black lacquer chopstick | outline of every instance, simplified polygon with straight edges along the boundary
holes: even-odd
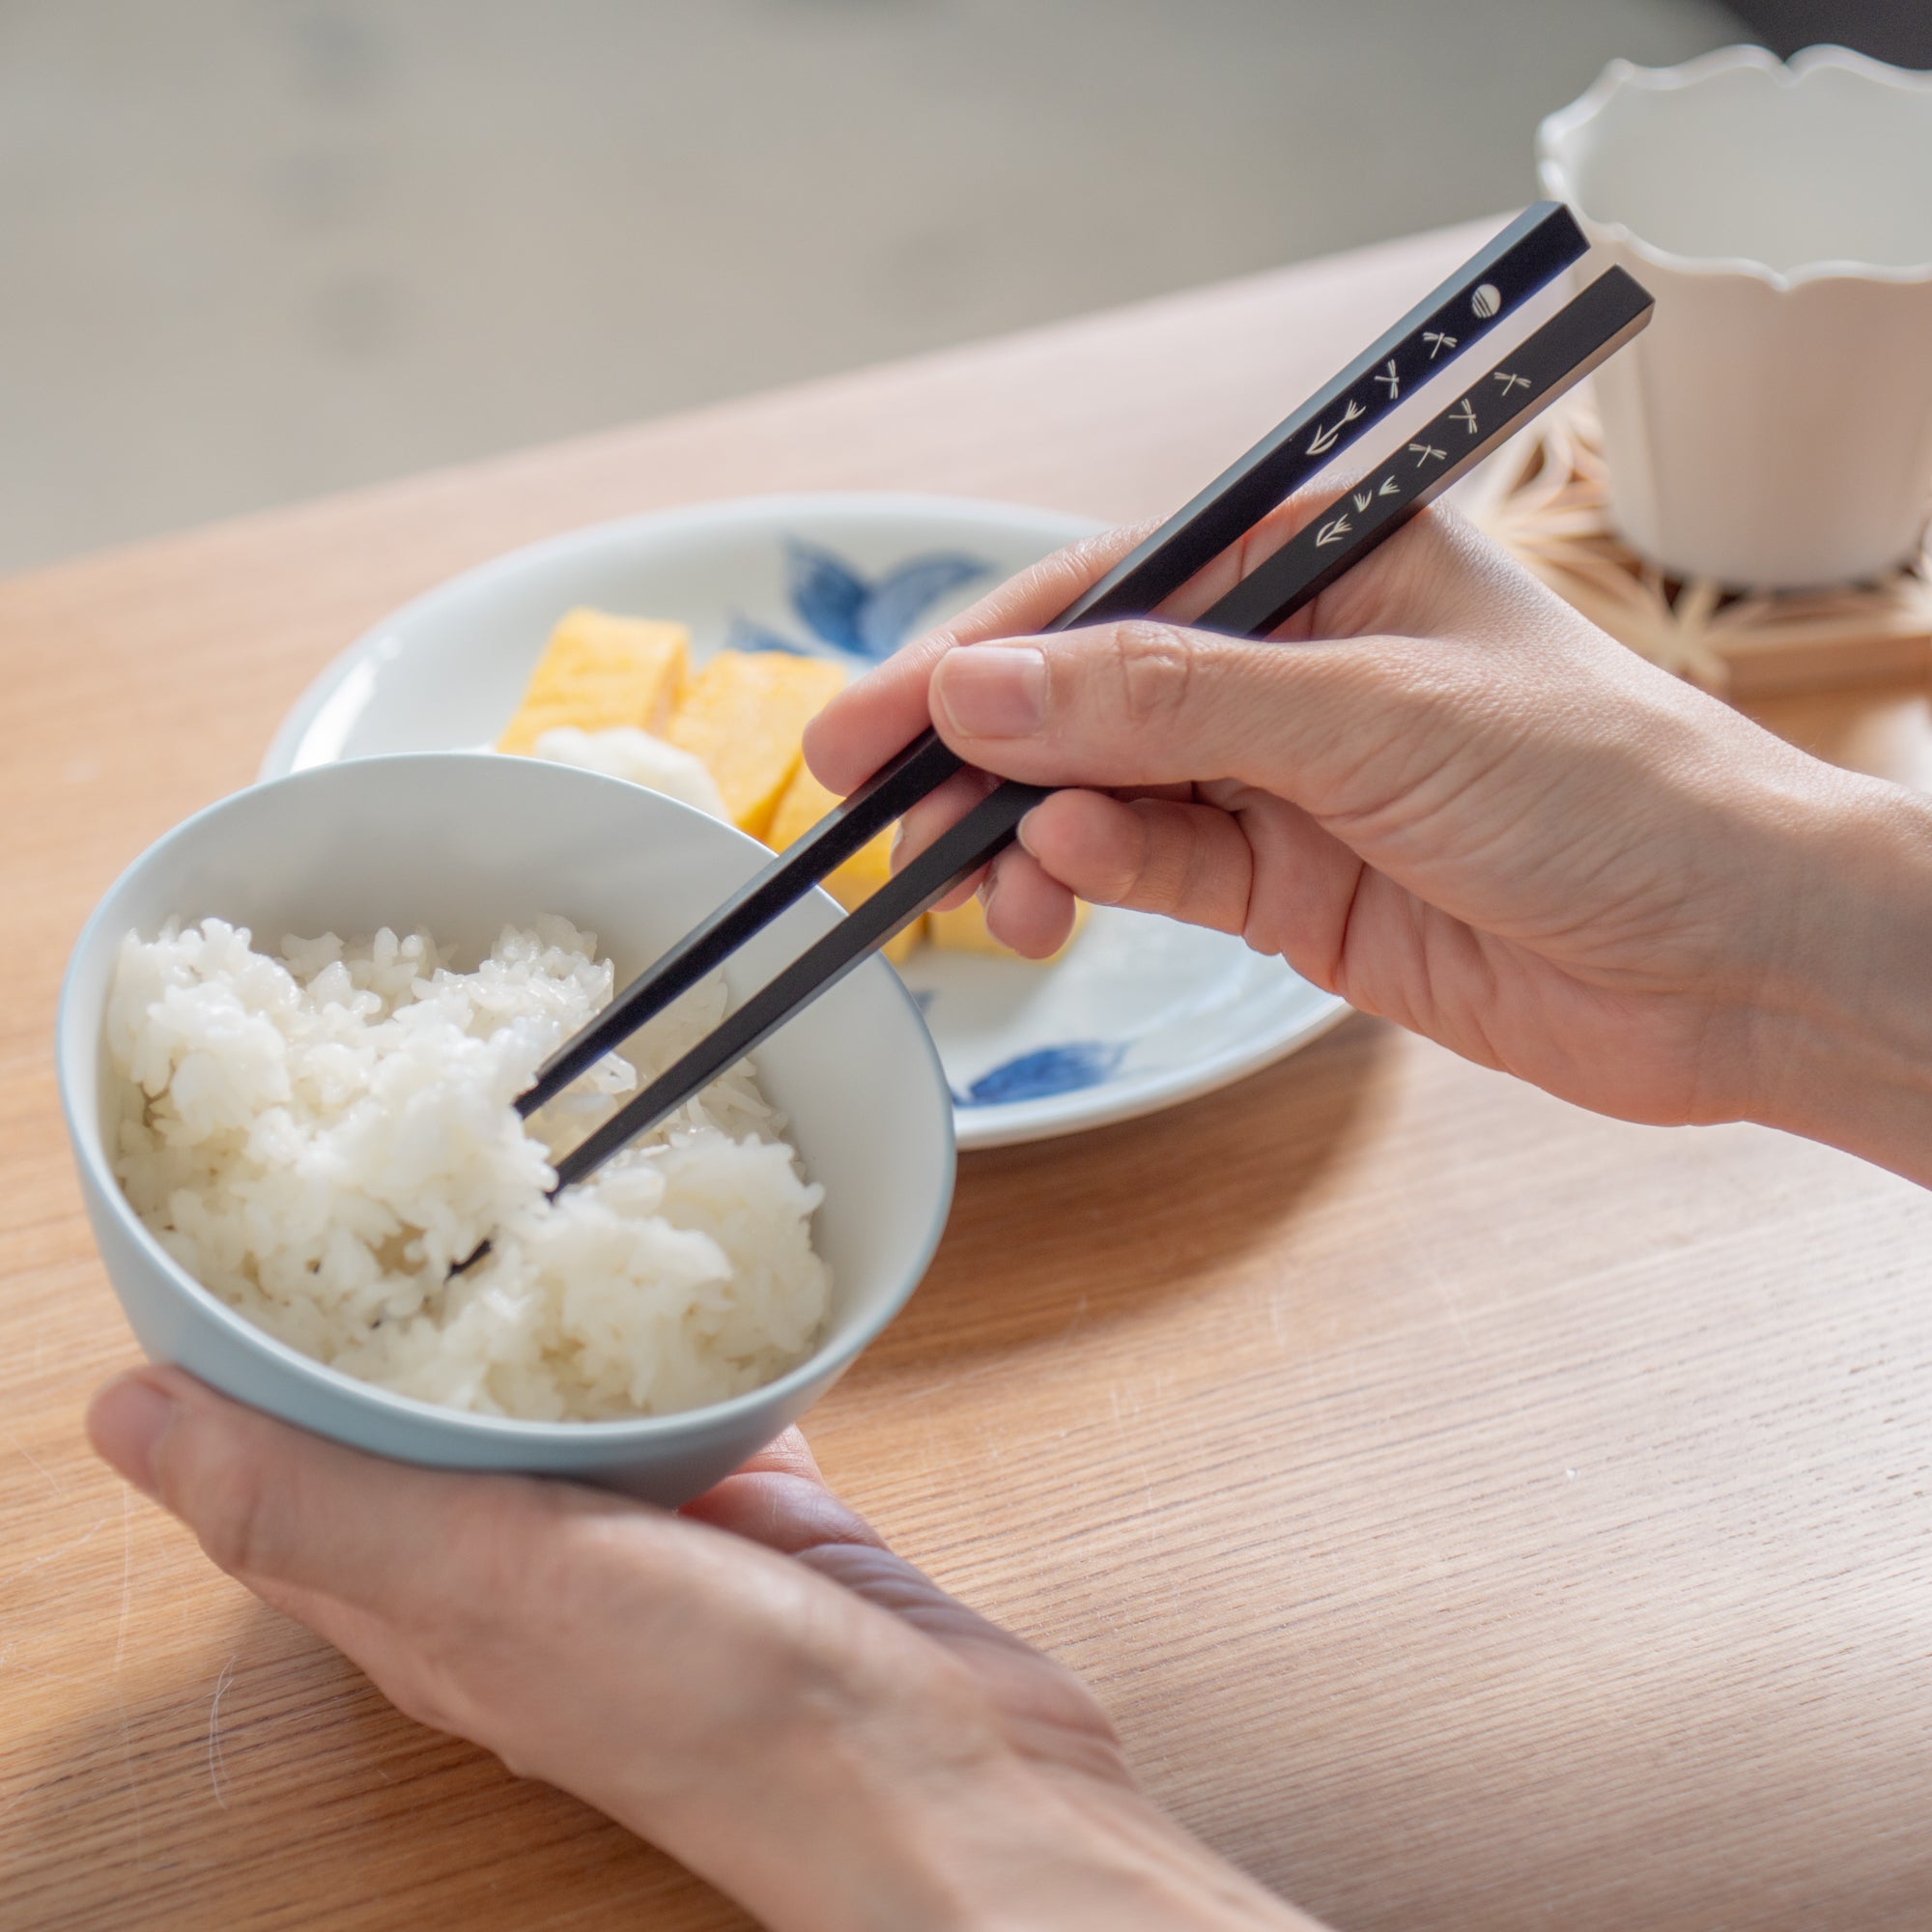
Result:
[[[1611,267],[1365,480],[1328,505],[1196,623],[1245,637],[1264,639],[1397,532],[1429,502],[1635,334],[1649,321],[1653,298],[1624,270]],[[715,1079],[1012,840],[1021,819],[1049,790],[1008,781],[990,794],[556,1164],[557,1189],[581,1179]]]
[[[1599,365],[1647,324],[1653,305],[1652,294],[1620,268],[1605,270],[1377,469],[1318,515],[1193,623],[1240,637],[1265,637],[1300,610],[1503,441]]]
[[[1378,339],[1043,628],[1049,632],[1148,613],[1386,417],[1390,412],[1586,252],[1587,242],[1566,207],[1541,201],[1512,222]],[[526,1118],[733,952],[962,767],[959,760],[929,728],[619,992],[594,1021],[556,1050],[517,1104]]]

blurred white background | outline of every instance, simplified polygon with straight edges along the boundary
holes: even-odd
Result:
[[[1747,35],[1711,0],[0,0],[0,569],[1252,270],[1521,203],[1532,194],[1532,129],[1616,54],[1662,64]]]

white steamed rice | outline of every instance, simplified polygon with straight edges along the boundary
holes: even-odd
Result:
[[[691,805],[712,816],[729,821],[730,814],[709,769],[696,755],[635,726],[612,726],[590,732],[575,726],[557,726],[539,734],[532,749],[536,757],[619,778]]]
[[[807,1181],[746,1062],[590,1179],[550,1203],[549,1127],[561,1151],[715,1023],[725,1007],[723,980],[699,988],[526,1127],[511,1105],[550,1051],[611,999],[614,973],[589,933],[546,917],[527,929],[506,927],[479,968],[461,973],[426,932],[361,940],[283,938],[278,956],[251,950],[249,933],[216,920],[124,941],[107,1014],[108,1050],[127,1087],[115,1167],[134,1209],[180,1264],[229,1305],[297,1350],[351,1375],[432,1404],[528,1419],[604,1419],[684,1410],[757,1387],[802,1359],[817,1342],[828,1302],[829,1271],[812,1247],[810,1220],[822,1190]],[[492,1255],[452,1282],[448,1269],[488,1236]]]

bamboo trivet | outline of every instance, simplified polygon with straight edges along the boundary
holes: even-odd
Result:
[[[1870,584],[1802,593],[1732,593],[1707,582],[1668,579],[1610,531],[1605,505],[1605,469],[1596,412],[1585,398],[1552,410],[1499,453],[1463,497],[1463,510],[1577,610],[1639,654],[1702,687],[1732,697],[1925,675],[1932,669],[1932,548],[1910,566]]]

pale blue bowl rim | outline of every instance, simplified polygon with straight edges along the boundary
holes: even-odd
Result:
[[[846,1369],[901,1311],[927,1272],[946,1226],[956,1182],[956,1154],[952,1101],[936,1049],[910,995],[886,964],[876,957],[858,970],[881,974],[917,1024],[931,1094],[937,1096],[943,1150],[941,1184],[923,1238],[902,1290],[838,1342],[823,1347],[781,1377],[726,1401],[665,1415],[608,1421],[553,1422],[485,1415],[419,1401],[348,1376],[293,1349],[230,1308],[177,1263],[135,1214],[104,1154],[98,1124],[87,1128],[74,1096],[69,1042],[80,1037],[74,981],[123,887],[172,846],[211,820],[271,789],[341,781],[346,771],[450,759],[501,771],[517,763],[491,753],[446,751],[385,754],[318,767],[257,782],[205,806],[156,839],[119,873],[79,930],[63,980],[56,1017],[56,1076],[71,1147],[118,1221],[171,1285],[199,1311],[248,1349],[352,1406],[462,1437],[540,1443],[619,1445],[668,1440],[783,1406],[788,1397]],[[769,858],[758,842],[696,809],[604,775],[558,767],[586,781],[620,791],[649,813],[664,807],[730,835]],[[101,1015],[87,1016],[98,1034]]]

